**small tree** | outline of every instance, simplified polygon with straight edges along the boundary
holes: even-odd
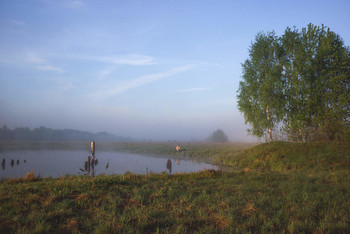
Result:
[[[221,143],[228,142],[228,138],[226,134],[225,134],[223,130],[219,129],[215,131],[209,136],[208,141],[219,143]]]

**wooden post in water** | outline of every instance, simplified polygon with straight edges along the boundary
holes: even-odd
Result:
[[[91,146],[92,160],[94,160],[95,152],[95,142],[93,141],[91,141]]]

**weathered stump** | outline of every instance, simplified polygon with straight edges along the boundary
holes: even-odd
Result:
[[[95,142],[93,141],[91,141],[91,148],[92,158],[94,161],[95,151]]]

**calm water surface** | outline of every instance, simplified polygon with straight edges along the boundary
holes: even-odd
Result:
[[[105,151],[98,152],[95,157],[98,161],[89,167],[87,163],[89,153],[82,150],[29,150],[27,151],[19,150],[17,151],[0,152],[0,178],[23,177],[27,172],[34,171],[36,176],[47,177],[58,177],[66,175],[81,175],[88,174],[92,175],[107,174],[123,174],[128,171],[137,174],[144,174],[152,172],[160,173],[165,171],[169,173],[186,172],[194,172],[206,169],[217,169],[217,166],[205,163],[194,162],[187,160],[177,160],[173,158],[155,157],[136,154],[124,153]],[[169,158],[171,163],[169,168]]]

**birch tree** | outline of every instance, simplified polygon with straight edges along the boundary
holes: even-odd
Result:
[[[285,120],[285,127],[289,136],[297,136],[298,141],[340,141],[344,139],[345,135],[345,130],[349,128],[349,107],[350,103],[349,82],[349,49],[345,47],[343,42],[339,36],[323,25],[320,27],[309,24],[305,29],[304,27],[300,33],[296,30],[287,29],[282,37],[282,44],[284,55],[283,75],[286,82],[284,88],[287,101]]]
[[[237,96],[238,102],[238,109],[243,113],[245,120],[250,126],[249,133],[260,138],[264,136],[270,141],[274,140],[273,133],[278,127],[282,126],[285,134],[293,141],[305,142],[316,141],[350,141],[350,48],[345,46],[340,36],[323,25],[320,27],[310,24],[301,30],[287,28],[282,36],[278,38],[273,32],[265,33],[259,33],[256,37],[249,50],[249,57],[242,65],[243,73]]]
[[[273,132],[282,118],[283,114],[284,98],[282,90],[281,67],[279,60],[281,55],[281,51],[280,46],[274,32],[269,32],[267,33],[260,33],[256,36],[255,41],[251,46],[249,52],[249,58],[242,64],[243,74],[243,79],[240,83],[237,97],[238,101],[238,109],[243,113],[246,124],[249,123],[251,127],[247,132],[260,138],[264,136],[270,141],[274,141]]]

